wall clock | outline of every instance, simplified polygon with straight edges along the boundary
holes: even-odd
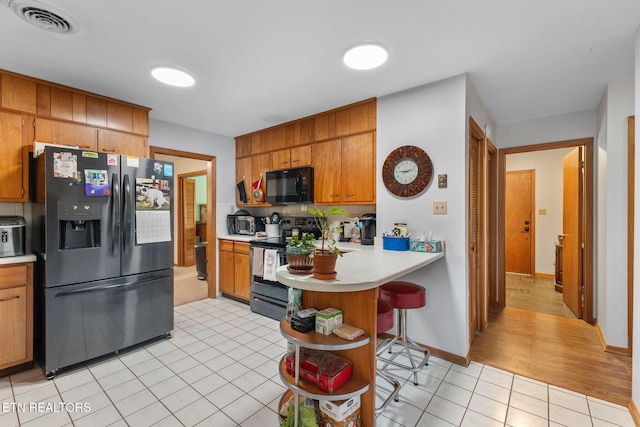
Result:
[[[423,192],[428,186],[432,179],[433,172],[433,168],[431,160],[425,151],[418,147],[409,145],[399,147],[392,151],[385,160],[382,170],[382,176],[385,187],[393,194],[400,197],[410,197],[415,196]]]

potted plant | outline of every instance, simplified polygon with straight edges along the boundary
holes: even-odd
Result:
[[[296,235],[291,237],[286,248],[286,255],[289,271],[294,272],[307,273],[311,272],[312,266],[312,261],[311,257],[316,248],[315,237],[312,233],[304,233],[300,236]]]
[[[336,278],[335,265],[338,256],[342,256],[341,252],[336,245],[336,240],[330,237],[330,233],[334,231],[338,232],[342,231],[341,227],[330,227],[330,215],[338,215],[347,217],[348,213],[340,207],[332,207],[329,209],[323,209],[316,207],[310,207],[306,210],[313,216],[316,225],[319,229],[321,233],[321,244],[315,250],[311,256],[313,260],[313,274],[315,278],[329,280]]]

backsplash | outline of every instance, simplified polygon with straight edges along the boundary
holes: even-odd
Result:
[[[0,216],[24,216],[24,203],[0,203]]]

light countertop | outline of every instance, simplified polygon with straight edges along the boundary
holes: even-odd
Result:
[[[266,238],[268,237],[257,237],[253,235],[244,235],[232,234],[234,235],[226,234],[218,234],[217,237],[218,240],[230,240],[244,242],[249,242],[253,240],[267,239]]]
[[[36,256],[32,254],[27,254],[27,255],[7,257],[4,257],[0,258],[0,265],[6,265],[22,263],[29,262],[35,262],[36,260]]]
[[[435,261],[444,257],[444,252],[436,253],[384,250],[381,244],[368,246],[350,243],[339,243],[338,248],[347,252],[337,259],[336,266],[337,277],[333,280],[323,280],[315,279],[311,274],[305,275],[293,274],[288,271],[286,266],[279,267],[277,271],[277,277],[280,282],[288,286],[304,290],[334,292],[352,292],[375,288],[383,284],[426,266]]]

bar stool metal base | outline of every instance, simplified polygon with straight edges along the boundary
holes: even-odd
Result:
[[[417,374],[427,365],[430,354],[429,350],[420,346],[407,336],[406,325],[406,309],[397,309],[397,331],[395,336],[386,340],[377,347],[376,353],[378,361],[384,362],[384,365],[379,369],[380,373],[390,365],[396,366],[413,372],[413,383],[418,386],[418,378]],[[410,365],[398,362],[395,360],[400,354],[404,354],[408,358]],[[400,346],[400,350],[394,351],[394,346]],[[383,356],[386,351],[390,356]],[[413,354],[412,351],[419,354],[417,355]]]

